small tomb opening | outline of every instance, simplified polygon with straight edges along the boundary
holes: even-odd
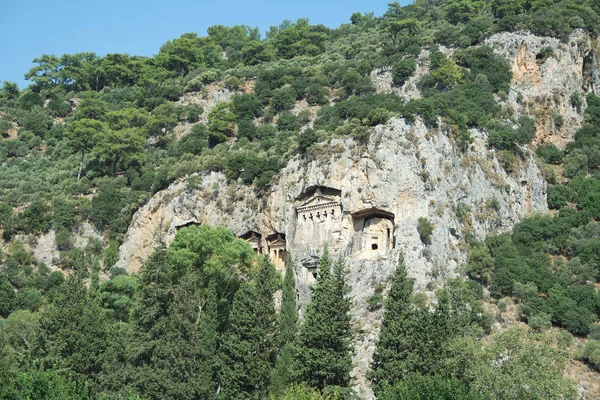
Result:
[[[180,225],[179,225],[175,227],[176,231],[178,231],[183,228],[190,227],[198,227],[202,225],[201,223],[194,221],[190,221]]]
[[[352,214],[354,228],[353,253],[359,253],[365,257],[380,256],[388,256],[394,247],[394,214],[375,208],[358,211]]]
[[[249,243],[255,252],[255,253],[259,254],[263,254],[262,234],[261,236],[261,234],[255,231],[249,231],[239,237]]]
[[[267,243],[269,251],[269,256],[271,260],[275,266],[277,270],[284,270],[287,258],[287,248],[286,243],[285,234],[276,232],[268,236],[267,237]]]
[[[318,258],[308,257],[302,260],[301,261],[301,265],[305,268],[302,268],[301,280],[304,284],[311,285],[315,285],[318,279]]]

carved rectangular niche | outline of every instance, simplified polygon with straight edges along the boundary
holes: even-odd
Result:
[[[266,237],[269,255],[270,259],[278,270],[284,270],[287,258],[287,246],[285,234],[280,233],[276,232]]]
[[[354,228],[355,232],[353,240],[353,252],[365,257],[372,257],[385,256],[389,255],[394,247],[394,214],[375,208],[371,208],[356,212],[352,214]]]
[[[295,246],[301,248],[320,248],[325,244],[332,244],[333,240],[333,232],[339,231],[341,223],[342,212],[341,199],[341,191],[336,189],[325,187],[315,186],[307,189],[297,200],[296,206],[297,218],[297,222],[294,240]]]

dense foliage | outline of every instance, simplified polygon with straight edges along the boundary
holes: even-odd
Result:
[[[369,142],[372,128],[396,116],[414,124],[418,117],[427,127],[451,135],[460,151],[469,151],[471,127],[488,132],[488,146],[506,159],[515,158],[534,135],[536,122],[528,117],[516,117],[498,103],[507,97],[512,76],[507,61],[482,42],[497,32],[526,30],[565,41],[576,28],[598,36],[600,4],[592,0],[523,1],[519,0],[417,0],[405,7],[394,1],[382,17],[354,12],[349,23],[333,29],[302,19],[271,27],[263,40],[257,28],[212,26],[204,37],[191,32],[163,44],[155,57],[86,53],[39,56],[25,76],[32,83],[26,89],[5,81],[0,89],[0,224],[6,247],[0,254],[0,398],[88,399],[255,398],[309,399],[350,398],[353,330],[343,258],[333,262],[325,252],[319,263],[319,279],[301,324],[298,319],[291,261],[282,282],[271,263],[223,228],[182,228],[169,248],[159,247],[136,276],[114,267],[118,248],[134,212],[156,193],[186,175],[216,171],[241,185],[252,185],[261,197],[291,157],[315,157],[332,138],[347,138],[362,146]],[[465,238],[470,251],[466,280],[452,280],[431,299],[411,296],[413,288],[401,259],[388,293],[381,287],[371,299],[369,310],[384,308],[384,317],[370,377],[380,399],[422,398],[491,399],[573,396],[571,383],[561,377],[567,355],[559,339],[543,331],[553,324],[589,339],[576,356],[600,370],[599,296],[594,285],[600,281],[600,97],[571,93],[571,106],[585,114],[585,124],[564,151],[547,142],[536,148],[551,182],[547,201],[554,214],[529,217],[509,233],[488,238],[482,243]],[[515,328],[479,341],[491,331],[491,318],[482,307],[484,288],[496,299],[511,295],[518,304],[519,315],[537,334]],[[52,231],[61,271],[54,271],[34,258],[25,243]],[[371,75],[389,71],[394,89],[414,84],[422,97],[406,102],[401,96],[376,92]],[[230,100],[202,108],[197,100],[223,88],[233,92]],[[90,222],[103,238],[76,242],[76,233]],[[429,246],[434,225],[425,217],[418,222],[420,239]],[[282,290],[281,310],[275,311],[274,292]],[[426,64],[426,73],[415,77],[415,71]],[[515,357],[499,362],[509,349]],[[552,56],[546,49],[539,56]]]

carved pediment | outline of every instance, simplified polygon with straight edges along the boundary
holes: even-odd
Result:
[[[326,196],[320,195],[316,196],[314,196],[309,199],[301,204],[296,208],[300,209],[298,210],[310,207],[324,205],[334,203],[339,203],[334,198]]]

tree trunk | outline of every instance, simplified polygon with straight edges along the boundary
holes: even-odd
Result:
[[[115,155],[113,166],[113,177],[116,177],[117,171],[117,166],[119,159],[119,154]]]
[[[82,151],[82,155],[81,157],[79,169],[78,173],[77,180],[80,180],[82,170],[84,161],[84,155],[85,153],[83,149]]]

